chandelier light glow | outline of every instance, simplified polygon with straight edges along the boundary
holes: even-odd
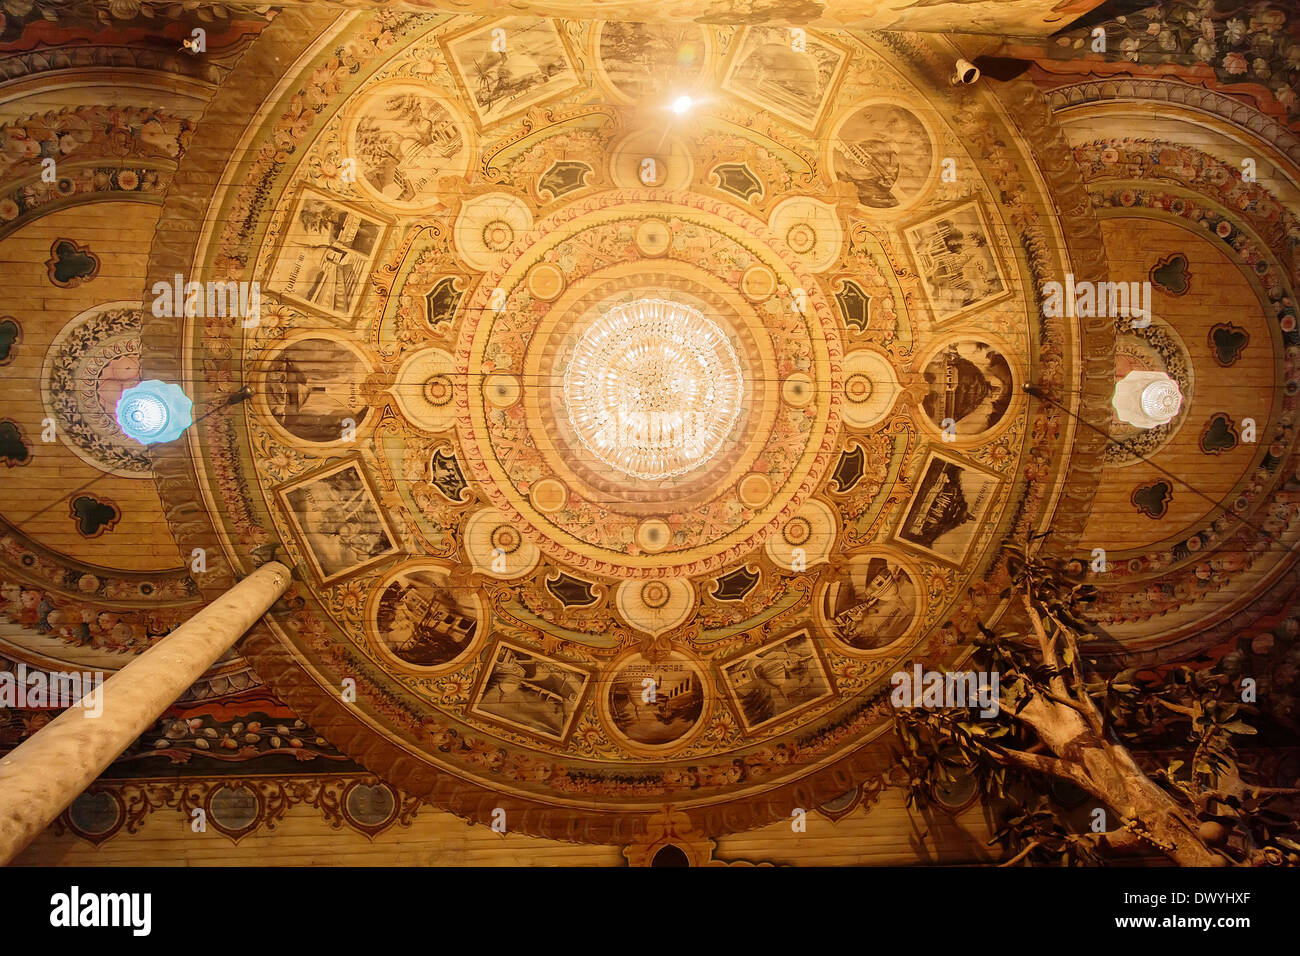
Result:
[[[649,298],[614,307],[592,324],[579,341],[564,377],[564,399],[570,422],[581,443],[602,462],[636,479],[655,480],[681,476],[715,457],[740,414],[745,384],[737,355],[724,331],[695,308],[668,300]]]
[[[123,391],[116,407],[116,417],[123,434],[145,445],[176,440],[192,423],[192,402],[177,385],[155,380],[147,380]]]

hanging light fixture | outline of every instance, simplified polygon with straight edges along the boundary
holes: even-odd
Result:
[[[1164,372],[1134,370],[1117,383],[1112,403],[1122,421],[1140,428],[1149,429],[1165,424],[1177,416],[1181,408],[1183,397],[1176,381]]]
[[[744,382],[738,358],[725,332],[697,309],[670,300],[645,298],[611,309],[590,326],[577,344],[564,377],[564,398],[570,423],[581,443],[602,462],[636,479],[653,480],[675,477],[697,468],[716,455],[739,416],[743,400]]]
[[[123,434],[145,445],[176,440],[192,423],[192,401],[178,385],[165,383],[159,380],[147,380],[123,391],[116,406],[116,417]]]

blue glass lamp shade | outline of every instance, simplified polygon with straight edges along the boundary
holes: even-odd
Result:
[[[123,434],[145,445],[171,441],[179,437],[192,422],[192,401],[178,385],[165,383],[159,380],[148,380],[123,391],[116,407],[116,417]]]

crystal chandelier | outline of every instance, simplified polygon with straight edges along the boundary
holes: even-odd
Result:
[[[681,475],[709,461],[717,453],[740,414],[744,385],[740,364],[726,333],[696,309],[670,300],[646,298],[612,308],[592,324],[580,338],[564,377],[564,400],[571,426],[585,448],[602,462],[636,479],[657,480]]]

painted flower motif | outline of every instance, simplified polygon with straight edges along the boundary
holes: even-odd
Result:
[[[846,660],[837,668],[839,676],[844,679],[851,680],[861,677],[865,672],[866,668],[861,662],[854,660]]]
[[[312,172],[321,184],[327,186],[335,186],[339,181],[342,171],[341,164],[316,160],[313,164]]]
[[[1202,37],[1193,45],[1192,52],[1193,56],[1202,63],[1210,63],[1217,51],[1216,46],[1210,38]]]
[[[1262,58],[1255,58],[1250,66],[1257,76],[1266,79],[1272,75],[1272,71],[1267,61]]]
[[[285,451],[277,448],[277,449],[265,455],[264,460],[271,469],[277,474],[282,474],[292,465],[292,460]]]
[[[1282,30],[1286,22],[1286,14],[1280,10],[1265,10],[1257,13],[1252,17],[1252,28],[1259,32],[1272,33]]]
[[[664,774],[664,781],[666,785],[674,789],[689,788],[696,786],[698,782],[698,777],[694,772],[684,769],[669,768]]]
[[[262,325],[274,328],[291,324],[292,316],[291,310],[282,304],[278,304],[268,309],[264,309],[261,313]]]
[[[0,221],[10,221],[16,218],[20,212],[18,205],[9,198],[0,199]]]
[[[48,724],[54,718],[47,712],[37,712],[22,717],[24,733],[26,735],[34,734]]]
[[[466,757],[469,762],[487,769],[499,767],[504,758],[504,752],[493,741],[486,739],[466,739]]]
[[[523,754],[510,756],[504,768],[507,773],[521,780],[531,780],[537,782],[544,782],[550,777],[552,769],[551,764],[543,759]]]
[[[305,93],[307,103],[312,107],[325,105],[340,92],[342,84],[348,75],[348,70],[341,60],[335,58],[313,71],[309,79]]]
[[[368,589],[362,582],[354,580],[347,584],[342,595],[342,604],[345,610],[359,610],[365,598]]]
[[[1273,38],[1269,33],[1260,31],[1261,32],[1253,32],[1250,36],[1248,45],[1259,55],[1267,57],[1271,55],[1275,46]]]
[[[140,183],[139,179],[135,171],[128,169],[124,169],[119,172],[117,176],[118,186],[125,191],[133,191],[137,189]]]
[[[324,622],[313,616],[305,616],[301,615],[296,618],[300,635],[309,640],[325,637],[328,632]]]
[[[440,688],[443,694],[444,700],[461,700],[467,695],[472,685],[471,681],[465,676],[456,675],[445,679],[440,682]]]
[[[1249,68],[1248,63],[1245,56],[1237,51],[1226,55],[1223,60],[1223,68],[1229,75],[1240,75],[1246,73]]]
[[[1227,42],[1232,45],[1240,44],[1246,35],[1247,25],[1245,21],[1239,18],[1231,18],[1226,25],[1224,35]]]

